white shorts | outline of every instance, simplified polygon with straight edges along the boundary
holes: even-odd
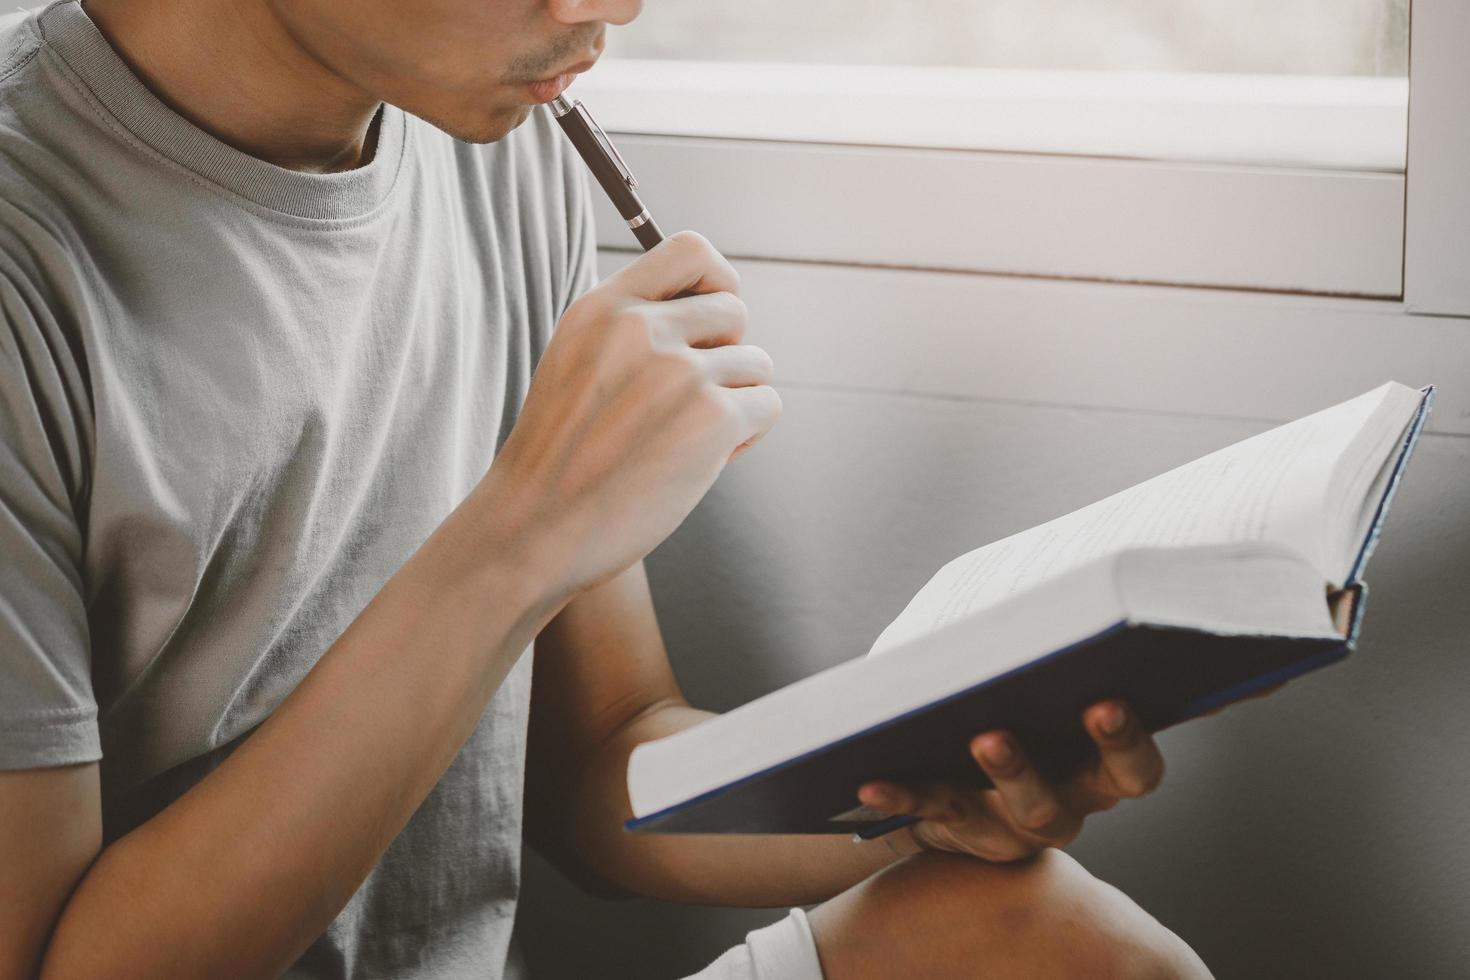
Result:
[[[823,980],[816,944],[804,910],[800,908],[792,908],[786,917],[772,924],[748,933],[744,944],[728,950],[711,964],[687,980]]]

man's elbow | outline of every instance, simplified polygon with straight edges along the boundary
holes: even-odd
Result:
[[[554,840],[527,832],[526,842],[542,858],[582,892],[596,898],[606,900],[624,900],[637,897],[637,893],[616,882],[594,869],[571,839]]]

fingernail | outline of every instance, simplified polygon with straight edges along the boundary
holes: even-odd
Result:
[[[1113,704],[1106,707],[1101,713],[1097,724],[1104,735],[1115,736],[1123,732],[1127,722],[1127,716],[1120,706]]]
[[[864,791],[862,795],[862,801],[867,805],[880,809],[892,809],[895,802],[893,795],[888,791],[877,788],[871,788]]]
[[[982,750],[986,762],[993,768],[1004,769],[1010,767],[1016,758],[1009,739],[1001,738],[990,741]]]

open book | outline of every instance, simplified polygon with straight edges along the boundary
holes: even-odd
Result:
[[[1340,658],[1353,646],[1362,614],[1362,572],[1429,407],[1433,391],[1389,383],[1357,398],[1255,436],[1044,524],[967,553],[944,566],[879,637],[867,656],[838,665],[684,731],[636,747],[629,761],[628,784],[635,830],[758,833],[854,832],[874,826],[881,816],[857,804],[856,789],[871,779],[958,779],[987,784],[966,748],[972,736],[998,727],[1016,732],[1041,770],[1059,778],[1087,759],[1092,747],[1080,721],[1084,707],[1108,697],[1126,698],[1154,731]]]

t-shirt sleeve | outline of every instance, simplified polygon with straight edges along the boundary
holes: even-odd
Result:
[[[95,761],[101,753],[90,667],[90,645],[82,573],[83,533],[77,516],[84,500],[90,408],[81,356],[52,316],[37,289],[15,272],[17,267],[0,254],[0,770],[35,768]]]

